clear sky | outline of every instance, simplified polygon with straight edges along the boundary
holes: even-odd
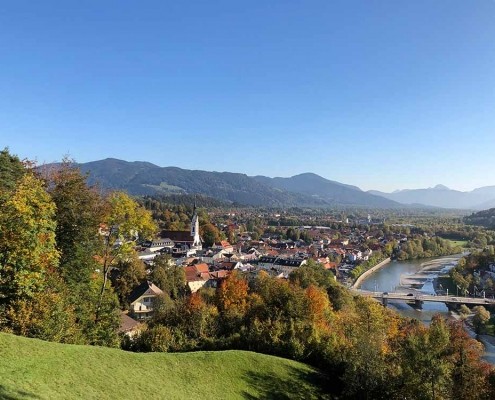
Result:
[[[60,160],[66,153],[80,163],[110,157],[151,162],[163,166],[281,176],[309,172],[366,189],[388,190],[434,186],[439,182],[455,189],[466,190],[495,183],[495,0],[306,0],[104,1],[34,1],[8,0],[0,4],[0,147],[8,146],[13,153],[42,163]]]

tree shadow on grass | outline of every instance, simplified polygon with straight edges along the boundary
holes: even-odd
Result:
[[[10,389],[0,384],[0,399],[3,400],[27,400],[40,399],[42,398],[32,393],[20,390]]]
[[[312,399],[331,399],[332,397],[329,392],[330,384],[328,377],[316,371],[304,371],[290,366],[290,375],[288,379],[284,379],[265,373],[253,371],[243,376],[244,379],[257,395],[243,391],[243,398],[250,400],[258,399],[277,400],[299,399],[303,400]]]

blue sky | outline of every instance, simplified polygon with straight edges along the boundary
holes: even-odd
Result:
[[[324,177],[370,189],[388,190],[435,186],[438,182],[462,191],[495,183],[495,0],[454,0],[230,1],[31,1],[13,0],[2,2],[0,22],[0,146],[8,146],[13,153],[42,163],[60,160],[66,153],[80,163],[111,157],[132,161],[141,159],[163,166],[281,176],[313,171]]]

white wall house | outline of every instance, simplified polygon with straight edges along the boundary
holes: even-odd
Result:
[[[138,320],[141,320],[151,318],[152,315],[154,302],[157,296],[161,295],[163,291],[151,282],[146,281],[134,289],[131,294],[129,298],[130,302],[130,309],[129,311],[132,317]]]

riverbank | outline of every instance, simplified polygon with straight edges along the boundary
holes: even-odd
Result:
[[[456,265],[461,255],[452,255],[454,256],[449,256],[438,259],[426,261],[421,263],[421,269],[413,274],[402,277],[401,278],[400,286],[410,287],[418,289],[422,289],[427,282],[433,282],[433,286],[435,288],[436,280],[440,274],[445,274]]]
[[[445,291],[449,287],[449,295],[456,295],[456,291],[452,289],[441,279],[448,274],[448,270],[455,264],[462,254],[458,254],[454,256],[445,256],[433,259],[429,259],[401,261],[396,261],[387,264],[374,274],[369,273],[366,277],[362,275],[360,286],[362,289],[370,291],[415,293],[420,292],[431,294],[435,293],[434,281],[437,277],[436,289]],[[460,317],[455,313],[450,311],[445,304],[425,302],[422,309],[418,310],[403,302],[394,302],[392,301],[388,303],[388,307],[393,309],[401,315],[407,318],[414,318],[427,325],[431,324],[431,319],[436,315],[440,315],[446,318],[451,318],[456,319]],[[495,346],[487,336],[483,335],[476,338],[483,343],[485,350],[483,358],[488,362],[495,366]],[[418,285],[416,289],[411,286],[405,286],[404,282],[415,283]],[[439,288],[438,275],[443,286]],[[414,278],[417,273],[417,279]]]
[[[359,276],[351,286],[352,290],[358,288],[362,281],[392,261],[390,257],[380,262],[380,263],[369,269]]]

